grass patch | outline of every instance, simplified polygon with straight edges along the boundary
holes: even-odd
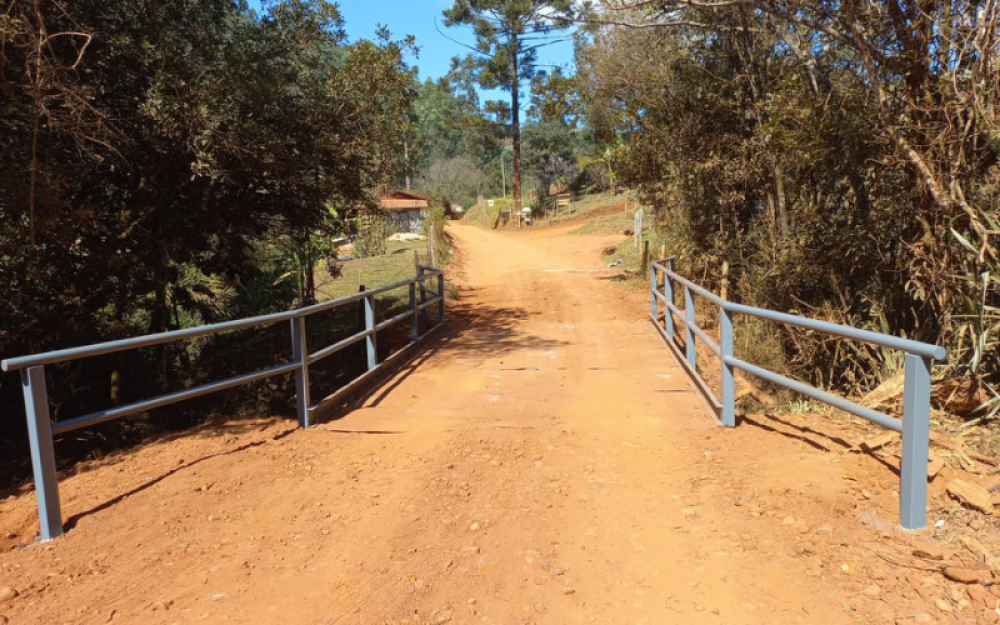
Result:
[[[468,209],[462,219],[463,223],[470,223],[484,227],[492,228],[496,222],[501,211],[508,210],[514,205],[512,199],[498,198],[494,198],[494,206],[489,206],[486,199],[477,203]]]
[[[593,235],[624,234],[625,230],[629,230],[634,228],[635,218],[635,211],[629,210],[618,214],[608,215],[595,218],[577,228],[570,231],[570,234]]]
[[[353,294],[358,292],[360,285],[364,285],[370,289],[416,276],[413,251],[419,252],[423,261],[427,253],[428,241],[387,241],[386,246],[386,254],[381,256],[357,259],[341,263],[342,273],[339,278],[332,278],[324,267],[316,267],[317,299],[323,301]]]
[[[638,273],[641,269],[643,244],[644,241],[649,241],[651,258],[655,258],[658,254],[660,241],[655,230],[651,229],[642,233],[639,245],[635,245],[635,237],[629,237],[616,246],[614,253],[603,256],[603,261],[608,264],[621,260],[620,268],[626,271]],[[605,233],[592,233],[594,234],[609,234]]]
[[[581,221],[595,213],[606,216],[615,213],[625,213],[628,206],[632,204],[633,200],[629,194],[614,195],[609,193],[603,193],[584,196],[574,201],[567,207],[550,209],[538,222],[539,226],[549,227]],[[603,217],[594,217],[595,220]]]
[[[580,220],[595,212],[618,210],[624,213],[627,206],[634,201],[630,194],[615,195],[608,193],[586,195],[568,206],[557,210],[553,209],[541,214],[536,210],[532,216],[535,225],[539,227],[549,227]],[[464,222],[492,228],[501,212],[510,210],[513,205],[512,199],[493,199],[495,205],[491,207],[485,201],[478,203],[469,209],[463,219]],[[512,217],[506,224],[501,224],[501,228],[517,228],[517,219]],[[525,205],[535,205],[534,201],[524,200]],[[634,211],[629,211],[629,216],[634,215]]]

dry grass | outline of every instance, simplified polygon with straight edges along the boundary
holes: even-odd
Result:
[[[387,253],[381,256],[357,259],[341,263],[342,273],[339,278],[332,278],[324,267],[316,268],[317,296],[320,301],[338,298],[358,292],[361,285],[373,288],[415,276],[414,251],[419,251],[423,260],[427,253],[427,241],[388,241],[386,245]]]

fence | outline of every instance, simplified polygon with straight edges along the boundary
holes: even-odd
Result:
[[[416,277],[303,308],[262,316],[8,359],[0,363],[4,371],[20,370],[24,398],[42,541],[47,541],[64,534],[54,451],[54,436],[84,427],[117,419],[248,383],[287,373],[295,373],[296,413],[300,427],[309,427],[321,413],[336,404],[383,369],[402,357],[445,320],[444,275],[440,269],[418,265]],[[264,326],[285,321],[291,322],[292,361],[277,366],[58,422],[51,422],[44,366],[230,331]],[[309,366],[361,341],[366,343],[367,371],[331,395],[313,405],[310,398]],[[360,301],[363,311],[364,329],[336,343],[309,354],[306,336],[306,319],[311,315]],[[408,319],[410,323],[409,341],[405,347],[380,363],[377,357],[378,332]],[[375,322],[374,297],[380,294],[405,287],[409,288],[409,305],[406,311],[380,323]],[[437,305],[439,322],[431,327],[427,308]],[[436,279],[436,291],[428,287],[427,281]]]
[[[651,318],[655,326],[711,405],[724,427],[735,427],[735,369],[741,370],[843,410],[902,434],[902,457],[900,471],[900,524],[906,529],[918,529],[926,525],[927,485],[927,470],[929,446],[931,372],[932,360],[943,360],[948,352],[942,347],[859,329],[729,302],[675,273],[672,259],[653,262],[651,274]],[[906,352],[905,360],[903,417],[901,421],[885,414],[736,358],[733,347],[733,322],[735,314],[743,314],[846,338],[875,344]],[[721,364],[721,403],[698,373],[696,339],[700,340],[719,357]],[[718,344],[697,324],[695,294],[705,299],[719,308],[720,340]],[[675,315],[684,325],[684,348],[682,352],[675,333]],[[683,287],[684,310],[675,305],[675,283]]]

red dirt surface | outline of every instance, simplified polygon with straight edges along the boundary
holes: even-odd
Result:
[[[600,265],[600,251],[622,237],[566,235],[566,228],[504,234],[455,224],[450,229],[460,252],[459,300],[440,338],[356,410],[341,419],[303,431],[278,417],[216,425],[110,458],[62,481],[63,508],[72,529],[56,542],[19,548],[37,532],[33,493],[0,501],[0,583],[18,594],[0,592],[0,623],[214,623],[357,624],[496,623],[728,624],[990,622],[996,600],[986,586],[951,583],[936,573],[942,563],[913,556],[914,548],[938,549],[932,529],[910,535],[896,531],[897,483],[891,462],[843,451],[865,433],[851,422],[820,417],[751,417],[733,431],[714,426],[674,360],[647,320],[648,299],[614,284],[615,274]],[[942,557],[976,567],[967,555],[945,552]]]

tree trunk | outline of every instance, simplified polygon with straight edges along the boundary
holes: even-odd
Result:
[[[308,242],[304,255],[304,259],[305,265],[304,269],[305,273],[304,292],[304,304],[309,305],[316,303],[315,267],[316,261],[314,251]]]
[[[516,35],[512,35],[511,39],[513,76],[511,93],[512,107],[512,132],[513,154],[513,210],[516,215],[520,215],[521,203],[521,141],[519,119],[519,90],[518,41]]]

